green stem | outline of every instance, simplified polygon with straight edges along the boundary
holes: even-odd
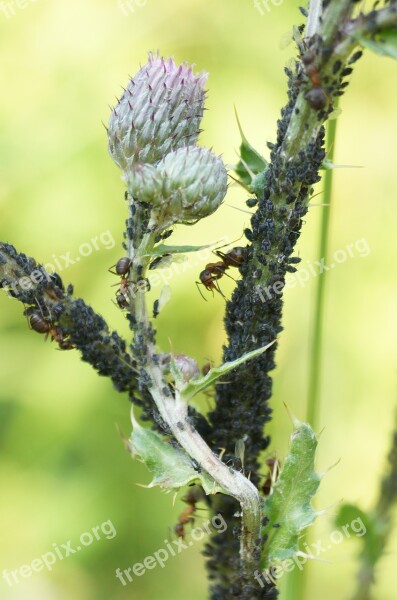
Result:
[[[157,230],[155,221],[150,220],[144,233],[137,226],[137,237],[129,243],[128,254],[132,262],[129,278],[129,295],[131,299],[131,311],[135,320],[135,342],[139,350],[140,368],[145,372],[148,381],[147,386],[161,416],[175,438],[188,455],[198,463],[201,469],[207,472],[222,489],[224,493],[233,497],[240,503],[242,514],[242,532],[240,541],[241,557],[246,575],[251,578],[257,566],[258,544],[262,526],[262,502],[257,489],[243,474],[226,466],[212,451],[193,426],[188,416],[187,404],[175,389],[175,398],[171,394],[161,366],[154,359],[156,351],[146,306],[146,289],[145,280],[155,242]],[[140,215],[135,212],[137,219]]]
[[[310,368],[307,413],[306,419],[315,431],[318,427],[318,418],[321,404],[320,399],[321,376],[323,357],[322,351],[324,311],[326,284],[326,274],[325,272],[317,279],[317,284],[314,314],[312,325],[313,331],[310,354]],[[320,259],[324,259],[324,264],[327,264],[328,257],[332,193],[333,173],[333,168],[326,170],[324,178],[324,191],[323,198],[324,204],[321,223],[318,255]],[[333,160],[336,134],[337,119],[329,120],[327,135],[327,155],[328,159],[332,164]],[[335,101],[335,109],[337,104]]]

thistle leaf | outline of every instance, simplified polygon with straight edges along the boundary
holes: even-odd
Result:
[[[197,394],[215,383],[217,379],[226,374],[230,371],[249,360],[253,359],[263,353],[275,343],[275,340],[263,347],[244,354],[244,355],[233,361],[227,362],[219,367],[213,368],[203,377],[190,380],[184,387],[179,390],[181,399],[183,399],[187,402]]]
[[[302,530],[314,522],[316,514],[310,503],[317,490],[321,479],[320,475],[314,472],[314,461],[317,439],[311,428],[308,424],[294,420],[295,429],[291,437],[290,449],[278,479],[272,487],[272,492],[266,500],[264,506],[264,513],[269,521],[262,532],[268,536],[264,549],[263,562],[265,568],[274,563],[293,557],[298,551],[298,539]]]
[[[248,141],[243,132],[241,126],[236,109],[235,110],[236,118],[241,137],[240,152],[240,159],[234,169],[238,177],[237,181],[246,189],[250,192],[255,193],[259,193],[264,188],[266,173],[268,167],[268,163],[261,155]]]
[[[197,483],[201,485],[207,494],[219,493],[223,491],[208,474],[197,470],[193,464],[189,456],[182,450],[173,446],[167,442],[165,438],[155,431],[141,427],[134,417],[131,411],[131,418],[133,426],[133,430],[129,442],[129,447],[132,455],[140,459],[147,467],[154,477],[151,482],[147,487],[149,488],[157,486],[167,491],[174,489],[176,490],[192,483]]]
[[[387,56],[394,59],[397,59],[397,28],[385,30],[370,37],[367,37],[363,35],[356,34],[355,37],[363,47],[365,47],[379,55],[383,56]]]
[[[144,256],[154,256],[152,257],[162,256],[166,254],[172,254],[196,252],[213,247],[215,245],[213,244],[198,246],[191,246],[187,245],[183,246],[175,246],[162,244],[158,244],[150,253]]]

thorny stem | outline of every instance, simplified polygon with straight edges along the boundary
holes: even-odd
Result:
[[[145,286],[137,285],[139,281],[145,280],[156,238],[157,228],[154,220],[149,220],[144,232],[137,226],[135,238],[129,240],[128,255],[132,262],[129,278],[130,296],[135,299],[131,304],[131,312],[133,316],[135,334],[134,338],[135,346],[139,346],[139,365],[146,374],[144,378],[162,419],[171,433],[188,455],[200,465],[222,489],[224,493],[234,497],[240,503],[242,514],[241,558],[244,569],[247,573],[255,568],[258,552],[258,542],[261,532],[262,504],[258,491],[252,483],[241,473],[226,466],[212,451],[194,427],[188,416],[187,404],[179,397],[177,390],[172,395],[158,360],[150,323],[148,318]],[[134,206],[135,220],[141,208]]]

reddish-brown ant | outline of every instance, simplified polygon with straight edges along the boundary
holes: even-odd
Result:
[[[218,250],[214,253],[222,259],[224,265],[228,267],[237,267],[241,266],[244,262],[246,253],[245,248],[241,247],[234,247],[229,252],[225,253]]]
[[[196,281],[196,284],[202,297],[206,300],[200,290],[199,285],[204,285],[205,288],[212,291],[216,291],[225,297],[219,286],[218,280],[225,275],[231,277],[225,271],[231,267],[238,267],[242,265],[245,259],[245,249],[241,247],[236,247],[225,253],[216,250],[215,254],[223,260],[213,263],[208,263],[203,271],[199,274],[200,282]]]
[[[313,87],[306,93],[305,98],[313,109],[320,110],[326,107],[327,103],[327,95],[325,91],[321,86],[321,82],[318,69],[315,64],[316,54],[313,49],[309,49],[303,54],[302,59],[306,75],[308,76]]]
[[[206,300],[206,299],[201,292],[199,286],[200,284],[204,286],[207,290],[216,291],[225,297],[220,288],[217,280],[221,278],[224,275],[227,268],[222,262],[218,263],[211,263],[207,264],[205,269],[199,274],[200,282],[196,281],[197,287],[202,297]]]
[[[128,257],[121,257],[114,266],[115,270],[113,271],[113,267],[110,268],[109,271],[110,272],[117,275],[121,275],[122,279],[125,279],[127,275],[128,275],[132,264],[132,260]]]
[[[60,349],[65,350],[74,348],[73,344],[60,333],[51,321],[42,314],[43,313],[34,307],[29,307],[23,312],[28,318],[29,326],[35,331],[41,334],[45,334],[45,340],[49,336],[59,344]]]
[[[121,257],[114,266],[114,271],[112,266],[108,271],[112,273],[121,276],[120,286],[118,291],[116,293],[116,301],[119,308],[123,309],[129,307],[128,295],[128,288],[129,286],[128,277],[132,263],[132,260],[128,257]]]
[[[189,505],[187,506],[178,517],[178,523],[176,524],[174,529],[177,536],[183,539],[185,538],[185,525],[190,523],[193,525],[195,520],[194,515],[197,509],[196,506],[197,502],[201,499],[202,495],[202,491],[200,487],[195,486],[187,492],[187,494],[181,499]]]
[[[126,296],[119,290],[116,295],[116,300],[117,304],[120,309],[125,309],[129,308],[130,304]]]

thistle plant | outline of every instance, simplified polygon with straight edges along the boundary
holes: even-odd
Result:
[[[125,182],[127,214],[123,248],[125,253],[115,267],[121,278],[117,300],[128,321],[133,337],[129,343],[116,332],[111,332],[104,319],[83,301],[74,297],[72,285],[65,288],[62,280],[7,243],[0,243],[0,270],[2,287],[25,306],[24,312],[32,329],[51,336],[62,350],[74,349],[102,375],[110,377],[118,391],[127,392],[132,405],[132,432],[129,442],[130,453],[144,462],[152,473],[152,483],[167,491],[177,491],[196,484],[206,496],[210,512],[224,516],[228,526],[225,532],[215,534],[205,548],[213,600],[276,598],[278,593],[272,581],[258,586],[258,573],[304,552],[298,544],[303,532],[319,514],[310,505],[322,478],[315,470],[316,437],[311,425],[294,419],[290,447],[278,478],[272,478],[270,494],[264,488],[259,471],[270,440],[264,428],[271,416],[272,372],[282,323],[282,295],[286,274],[295,271],[300,259],[294,253],[313,188],[320,179],[320,169],[333,167],[325,162],[324,128],[346,86],[364,46],[391,56],[396,48],[397,2],[393,0],[364,14],[352,0],[310,2],[307,29],[303,25],[293,30],[298,53],[293,69],[286,69],[289,97],[279,119],[276,142],[267,144],[271,154],[267,160],[243,137],[235,177],[250,194],[246,204],[255,209],[250,228],[244,231],[248,244],[240,249],[238,267],[242,275],[226,308],[225,322],[228,339],[222,363],[202,375],[195,358],[158,349],[152,316],[162,309],[161,295],[148,308],[149,270],[155,265],[160,269],[162,258],[195,251],[200,248],[164,243],[178,224],[192,225],[217,211],[227,193],[227,171],[221,157],[198,143],[205,102],[207,73],[196,74],[186,62],[178,66],[173,59],[150,53],[146,64],[132,77],[110,116],[108,130],[109,152]],[[205,416],[191,406],[195,396],[213,386],[216,390],[215,407]],[[224,260],[210,271],[205,285],[213,290],[229,265]]]

